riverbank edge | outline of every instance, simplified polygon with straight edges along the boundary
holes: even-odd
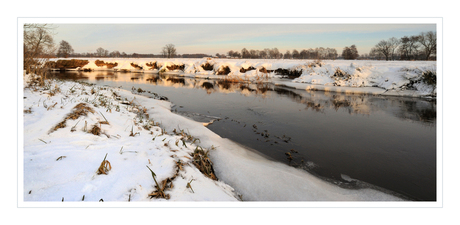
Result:
[[[239,60],[233,64],[224,61],[220,62],[214,62],[211,58],[182,60],[156,59],[149,60],[145,59],[140,62],[132,63],[136,60],[123,59],[124,63],[121,63],[120,59],[111,59],[106,61],[117,65],[113,67],[102,64],[96,64],[97,59],[85,59],[89,63],[81,67],[71,68],[52,68],[53,71],[58,71],[63,69],[67,71],[107,71],[120,73],[168,74],[186,77],[208,79],[234,79],[252,82],[267,82],[275,85],[307,90],[332,92],[348,94],[364,94],[388,96],[410,97],[423,98],[436,98],[436,83],[430,94],[425,93],[416,89],[409,89],[402,87],[394,88],[389,88],[369,86],[360,86],[362,87],[321,84],[303,83],[291,78],[291,73],[297,74],[296,77],[303,74],[306,68],[319,68],[327,64],[320,62],[307,61],[303,62],[282,62],[276,63],[276,66],[266,62],[256,64],[243,60]],[[203,66],[209,64],[215,68],[205,70]],[[227,73],[220,73],[225,67],[229,70]],[[408,71],[413,70],[408,64],[408,68],[400,67]],[[355,68],[354,62],[351,62],[350,68]],[[267,71],[266,66],[274,67]],[[63,59],[52,59],[52,61],[59,61]],[[147,67],[147,61],[153,61]],[[118,65],[118,63],[123,64],[128,65]],[[177,68],[179,64],[182,68]],[[412,83],[414,81],[408,80]]]

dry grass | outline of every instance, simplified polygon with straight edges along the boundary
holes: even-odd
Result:
[[[213,65],[212,65],[208,62],[204,63],[206,64],[201,65],[202,68],[207,71],[213,71],[214,69]]]
[[[148,67],[149,67],[149,70],[158,69],[159,69],[158,64],[157,66],[157,62],[152,62],[144,64]]]
[[[155,182],[156,186],[156,190],[150,194],[149,195],[152,199],[153,197],[158,198],[162,198],[169,199],[170,197],[170,195],[169,194],[165,194],[165,189],[167,188],[168,180],[170,180],[169,178],[165,179],[162,183],[162,186],[160,186],[156,179],[156,174],[147,166],[146,166],[150,171]]]
[[[180,171],[183,171],[183,167],[184,165],[179,159],[176,163],[176,170],[174,175],[165,179],[159,183],[158,183],[156,179],[156,175],[147,165],[147,167],[151,172],[153,178],[155,182],[156,186],[155,185],[156,190],[155,190],[150,194],[148,195],[152,198],[159,198],[170,199],[170,195],[165,193],[165,191],[174,187],[173,183],[172,183],[175,178],[179,175]],[[150,164],[150,159],[149,162]]]
[[[171,71],[176,70],[184,70],[185,66],[186,65],[181,64],[183,65],[177,65],[173,64],[175,65],[166,66],[167,69]]]
[[[138,69],[144,69],[142,67],[136,64],[132,63],[130,65],[135,68]]]
[[[231,71],[229,67],[227,66],[223,66],[219,68],[217,72],[217,75],[228,75]]]
[[[101,129],[97,124],[94,124],[90,130],[89,132],[94,135],[100,136],[98,135],[100,135],[102,130]]]
[[[72,59],[70,60],[64,60],[50,61],[45,64],[46,67],[57,69],[73,69],[78,67],[82,67],[88,64],[89,62],[88,60],[84,60]]]
[[[110,171],[112,168],[110,162],[106,160],[107,154],[109,153],[106,153],[106,154],[103,161],[101,163],[98,169],[97,174],[99,175],[103,174],[107,175],[108,171]]]
[[[90,113],[94,113],[94,110],[85,103],[80,103],[74,107],[71,113],[67,114],[63,121],[62,121],[59,123],[54,127],[52,129],[50,133],[55,131],[58,129],[66,127],[66,121],[70,119],[73,120],[75,120],[82,116],[87,116],[89,112]]]
[[[193,163],[203,174],[209,178],[214,180],[218,180],[216,176],[212,165],[213,165],[211,161],[208,156],[209,151],[206,151],[202,149],[202,148],[198,146],[192,154],[193,159]]]
[[[263,66],[260,70],[259,68],[259,72],[266,73],[270,73],[274,71],[272,70],[268,70],[264,67]]]
[[[101,67],[105,66],[109,69],[113,68],[119,65],[118,64],[117,62],[113,63],[103,62],[105,61],[100,60],[96,60],[95,62],[96,66]]]
[[[241,73],[246,73],[248,71],[255,70],[255,68],[251,66],[250,67],[246,69],[242,68],[240,70]]]

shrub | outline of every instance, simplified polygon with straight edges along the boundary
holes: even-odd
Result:
[[[229,67],[228,66],[224,66],[218,69],[220,70],[217,71],[217,75],[228,75],[231,71]]]
[[[208,62],[204,63],[206,64],[201,65],[202,68],[207,71],[213,71],[214,67],[213,69],[213,65],[212,65]]]
[[[436,85],[436,71],[427,70],[422,73],[421,80],[425,83],[427,84],[435,87]]]

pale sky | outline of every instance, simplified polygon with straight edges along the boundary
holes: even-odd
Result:
[[[55,23],[57,26],[55,38],[56,44],[63,40],[70,43],[76,53],[96,52],[97,48],[101,47],[110,51],[118,50],[119,52],[148,54],[147,53],[159,54],[163,46],[170,43],[176,46],[178,54],[202,53],[214,55],[218,53],[225,54],[230,50],[239,51],[243,48],[258,50],[266,48],[278,48],[283,55],[288,50],[299,50],[320,47],[336,49],[340,55],[345,46],[356,45],[359,54],[369,53],[370,49],[381,40],[385,40],[392,37],[400,38],[404,36],[418,35],[422,32],[436,31],[436,24],[65,24]]]

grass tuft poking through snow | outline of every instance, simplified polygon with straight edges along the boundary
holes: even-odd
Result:
[[[237,194],[234,189],[221,181],[210,179],[193,164],[192,155],[201,141],[180,128],[174,132],[167,132],[162,126],[162,120],[156,120],[149,115],[149,110],[158,107],[170,107],[170,103],[160,100],[148,99],[155,104],[144,107],[137,99],[143,97],[132,94],[128,91],[115,88],[102,87],[80,82],[53,80],[45,80],[46,85],[40,86],[25,82],[24,95],[24,201],[81,201],[83,195],[85,203],[102,199],[106,201],[198,201],[209,200],[238,201]],[[60,91],[49,95],[53,87],[59,87]],[[190,187],[190,180],[194,180],[193,193]],[[147,173],[146,166],[151,170],[152,174]],[[34,80],[25,76],[25,80]],[[148,177],[154,174],[154,179]]]

